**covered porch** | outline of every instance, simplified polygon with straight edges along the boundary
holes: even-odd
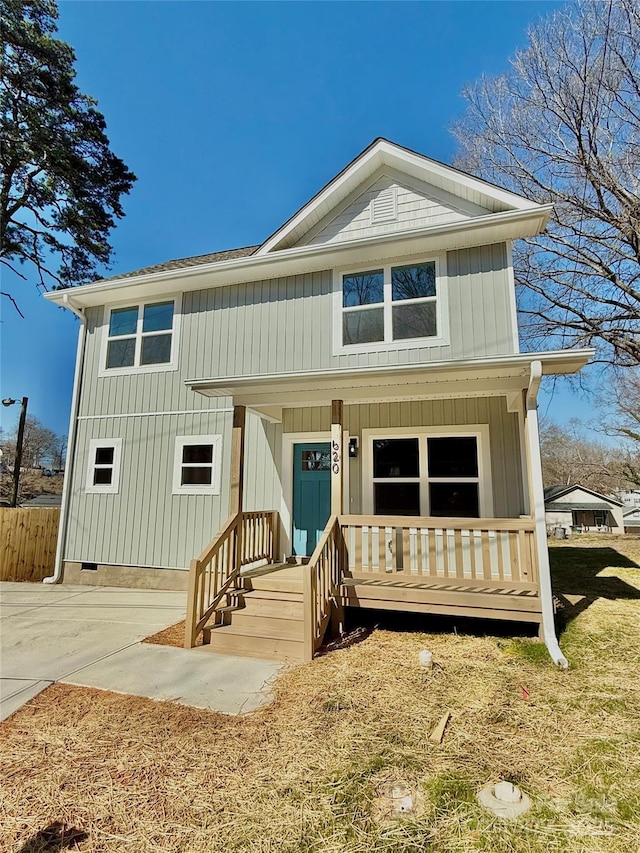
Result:
[[[232,635],[237,653],[250,654],[251,642],[240,642],[240,627],[258,651],[294,660],[311,660],[329,628],[341,631],[347,606],[536,622],[555,662],[566,665],[556,641],[548,561],[537,420],[537,394],[542,374],[576,372],[588,359],[590,351],[557,353],[528,354],[452,363],[272,376],[191,381],[187,384],[202,395],[232,398],[234,410],[231,468],[230,519],[191,567],[186,647],[194,646],[200,633],[219,651]],[[245,511],[243,504],[246,411],[283,426],[281,467],[282,499],[279,509]],[[312,465],[326,469],[328,510],[306,554],[296,547],[296,516],[292,461],[293,445],[311,437],[324,446]],[[483,400],[472,418],[455,418],[437,428],[422,414],[430,403]],[[488,411],[489,402],[507,414],[515,440],[507,441],[489,418],[479,423],[478,411]],[[394,414],[381,426],[378,411],[381,405]],[[399,413],[413,412],[407,424]]]

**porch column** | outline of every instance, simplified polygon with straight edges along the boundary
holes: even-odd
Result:
[[[235,405],[233,413],[233,423],[231,445],[230,480],[229,514],[234,515],[242,513],[243,503],[244,457],[246,407],[241,405]],[[241,568],[243,544],[242,540],[243,528],[242,519],[240,515],[236,528],[233,568],[239,572]]]
[[[568,662],[560,650],[555,632],[554,613],[550,573],[548,546],[547,542],[543,484],[537,406],[537,396],[542,375],[542,366],[540,360],[531,362],[529,387],[526,395],[525,426],[531,511],[534,522],[538,566],[538,580],[542,613],[541,637],[544,641],[554,662],[564,668],[568,668]]]
[[[246,412],[246,407],[241,405],[235,405],[233,412],[233,424],[231,444],[230,483],[229,514],[231,515],[242,511],[243,497],[244,455]]]
[[[343,510],[342,504],[343,500],[343,400],[333,400],[331,406],[331,515],[341,515]]]

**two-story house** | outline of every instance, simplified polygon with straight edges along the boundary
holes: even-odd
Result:
[[[555,638],[535,402],[542,375],[576,373],[592,356],[591,349],[520,353],[511,254],[511,241],[543,231],[551,210],[380,138],[376,140],[261,245],[169,262],[74,289],[48,294],[46,298],[75,312],[81,319],[66,479],[55,580],[188,589],[187,647],[202,634],[212,649],[293,659],[312,658],[330,620],[339,625],[346,607],[369,607],[537,622],[553,659],[566,665]]]

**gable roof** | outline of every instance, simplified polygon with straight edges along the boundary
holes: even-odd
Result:
[[[493,213],[539,209],[540,205],[527,199],[383,138],[378,137],[279,228],[262,243],[255,255],[263,255],[279,249],[290,248],[300,240],[306,232],[327,216],[349,197],[351,193],[383,167],[395,169],[434,187],[459,197],[475,205],[486,208]]]
[[[623,506],[623,503],[615,498],[608,496],[577,483],[567,486],[557,485],[546,488],[544,492],[545,506],[549,509],[552,502],[578,489],[599,498],[606,502],[618,506]],[[597,508],[597,504],[590,504],[588,508]],[[563,505],[568,508],[572,505],[568,503]]]
[[[357,264],[379,263],[396,253],[405,256],[461,249],[524,238],[541,232],[547,224],[553,205],[540,205],[379,137],[296,214],[261,245],[172,260],[90,283],[77,288],[54,291],[45,294],[46,299],[75,311],[124,299],[138,300],[175,293],[177,287],[195,290],[288,276]],[[424,224],[390,233],[375,234],[363,239],[344,239],[338,243],[302,245],[296,240],[371,180],[380,169],[381,163],[390,171],[402,172],[408,178],[435,188],[434,193],[453,194],[468,206],[484,207],[487,212],[452,221]]]

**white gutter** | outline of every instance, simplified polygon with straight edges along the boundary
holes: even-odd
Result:
[[[542,637],[554,662],[564,669],[568,669],[568,662],[560,649],[555,631],[554,612],[546,529],[544,497],[540,449],[537,404],[537,398],[542,376],[542,363],[537,359],[531,363],[529,386],[526,395],[526,425],[530,467],[529,472],[533,502],[531,509],[534,519],[538,561],[539,584],[542,612]]]
[[[104,304],[105,295],[109,294],[107,301],[117,299],[120,291],[130,294],[134,288],[153,285],[153,293],[166,292],[157,287],[164,283],[168,289],[172,281],[180,281],[183,290],[193,290],[285,276],[331,268],[344,262],[344,257],[355,263],[388,257],[388,247],[392,244],[406,245],[416,241],[410,253],[435,251],[435,243],[427,247],[425,241],[439,241],[440,248],[461,248],[459,244],[451,245],[445,242],[446,238],[465,234],[464,248],[482,244],[484,229],[502,226],[509,229],[509,234],[494,239],[498,241],[537,234],[545,227],[552,210],[553,205],[540,205],[533,208],[489,214],[459,221],[377,236],[367,240],[357,239],[336,243],[296,247],[275,251],[266,255],[253,254],[227,260],[100,281],[80,287],[75,295],[76,301],[86,307]],[[57,303],[63,302],[60,291],[50,291],[44,298]],[[363,257],[351,257],[358,250],[363,251]],[[527,227],[518,229],[520,223],[526,223]],[[200,285],[190,279],[201,279]],[[518,232],[514,236],[512,225]]]
[[[513,371],[522,376],[524,386],[532,364],[539,362],[545,375],[575,373],[584,367],[594,356],[595,350],[591,348],[555,350],[539,352],[527,352],[403,365],[395,364],[379,367],[332,368],[321,370],[304,370],[287,373],[261,373],[242,376],[225,376],[185,379],[185,385],[193,390],[212,388],[219,390],[220,396],[229,396],[230,389],[239,390],[256,384],[263,386],[268,383],[278,383],[285,386],[296,381],[308,388],[316,381],[330,382],[332,387],[342,379],[351,379],[359,377],[368,382],[379,378],[383,382],[386,376],[390,384],[397,384],[398,378],[411,378],[425,372],[434,375],[444,372],[460,373],[465,374],[474,369]],[[497,378],[504,374],[496,373]]]
[[[75,459],[75,449],[80,395],[81,377],[84,359],[86,331],[86,317],[82,309],[78,309],[69,298],[69,294],[65,291],[62,297],[62,305],[74,313],[79,319],[81,324],[79,329],[78,338],[74,379],[65,468],[56,551],[53,576],[44,578],[43,582],[49,584],[59,583],[62,579],[62,567],[64,550],[68,525],[68,516],[69,504]]]

